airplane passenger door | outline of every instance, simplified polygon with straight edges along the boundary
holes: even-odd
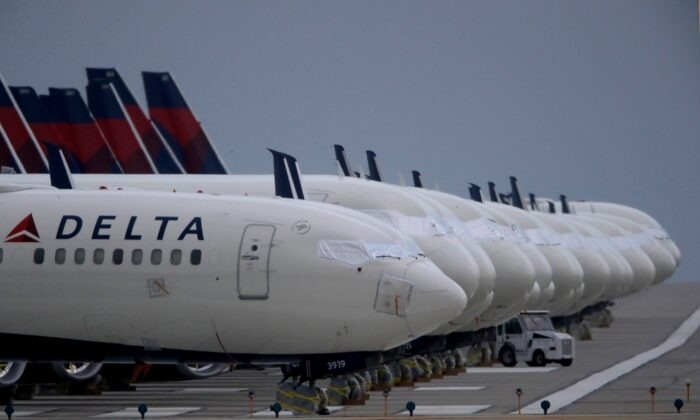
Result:
[[[254,224],[249,224],[244,230],[239,249],[238,258],[237,283],[239,298],[245,300],[266,300],[269,296],[269,261],[272,243],[276,228],[272,225]]]

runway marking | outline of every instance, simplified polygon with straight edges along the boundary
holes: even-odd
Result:
[[[523,414],[541,414],[540,402],[546,398],[551,403],[550,414],[569,405],[610,382],[630,372],[683,345],[696,331],[700,326],[700,307],[693,314],[689,317],[660,345],[583,379],[568,387],[540,399],[522,409]],[[509,414],[517,414],[516,411]]]
[[[551,367],[470,367],[466,370],[467,375],[471,373],[547,373],[559,369],[559,366],[555,366]]]
[[[268,409],[253,413],[253,417],[273,417],[276,415],[272,410]],[[332,413],[342,410],[346,406],[328,406],[327,408],[331,414]],[[279,412],[279,417],[290,417],[294,416],[292,411],[283,410]]]
[[[249,390],[249,388],[207,388],[201,387],[203,388],[192,387],[194,388],[185,388],[174,391],[173,393],[201,394],[223,394],[236,393]]]
[[[414,389],[414,391],[476,391],[481,390],[485,388],[484,386],[422,386]]]
[[[202,408],[200,407],[149,407],[145,417],[170,417],[179,415],[199,410]],[[91,417],[108,418],[139,418],[140,414],[135,407],[130,407],[125,409],[93,416]]]
[[[12,415],[12,417],[20,417],[37,416],[35,415],[46,413],[54,410],[39,410],[35,411],[21,410],[16,410]]]
[[[476,413],[484,410],[490,407],[489,405],[417,405],[413,413],[414,416],[446,416],[467,415]],[[407,410],[399,413],[396,415],[407,416],[411,414]]]

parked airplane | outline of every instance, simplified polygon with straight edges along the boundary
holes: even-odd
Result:
[[[381,350],[392,348],[441,326],[463,311],[467,299],[462,290],[398,234],[390,235],[391,228],[376,229],[370,216],[337,212],[334,206],[290,200],[131,191],[67,191],[2,183],[0,196],[3,206],[0,231],[8,232],[0,251],[0,278],[6,291],[0,298],[3,315],[0,319],[1,359],[23,361],[57,361],[62,360],[179,362],[193,360],[257,362],[266,361],[303,363],[311,377],[358,369],[378,362]],[[65,300],[55,300],[57,292],[71,301],[67,312]]]

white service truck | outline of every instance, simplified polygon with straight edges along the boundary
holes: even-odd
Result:
[[[510,367],[514,366],[520,361],[524,361],[530,366],[543,366],[550,362],[560,363],[563,367],[572,365],[575,352],[574,339],[571,335],[555,331],[547,311],[523,311],[516,317],[497,327],[496,353],[499,361],[505,366]]]

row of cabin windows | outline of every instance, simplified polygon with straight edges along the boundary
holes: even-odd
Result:
[[[95,248],[92,253],[92,263],[98,265],[103,264],[107,257],[107,252],[101,248]],[[68,258],[68,251],[64,248],[59,248],[55,250],[54,258],[54,262],[59,265],[65,264]],[[75,264],[80,265],[84,264],[87,259],[87,251],[83,248],[77,248],[73,254],[73,260]],[[120,265],[124,263],[125,257],[125,250],[118,248],[112,251],[111,260],[114,265]],[[142,264],[144,260],[144,251],[141,249],[132,249],[130,257],[131,264],[136,265]],[[174,249],[170,251],[169,260],[171,265],[180,265],[183,260],[183,251],[179,249]],[[150,263],[153,265],[160,265],[163,260],[163,250],[159,249],[153,249],[150,253]],[[195,249],[190,252],[189,259],[191,265],[200,265],[202,258],[202,250]],[[45,260],[45,252],[44,248],[35,248],[33,259],[35,264],[43,264]],[[2,249],[0,249],[0,264],[2,261]]]

